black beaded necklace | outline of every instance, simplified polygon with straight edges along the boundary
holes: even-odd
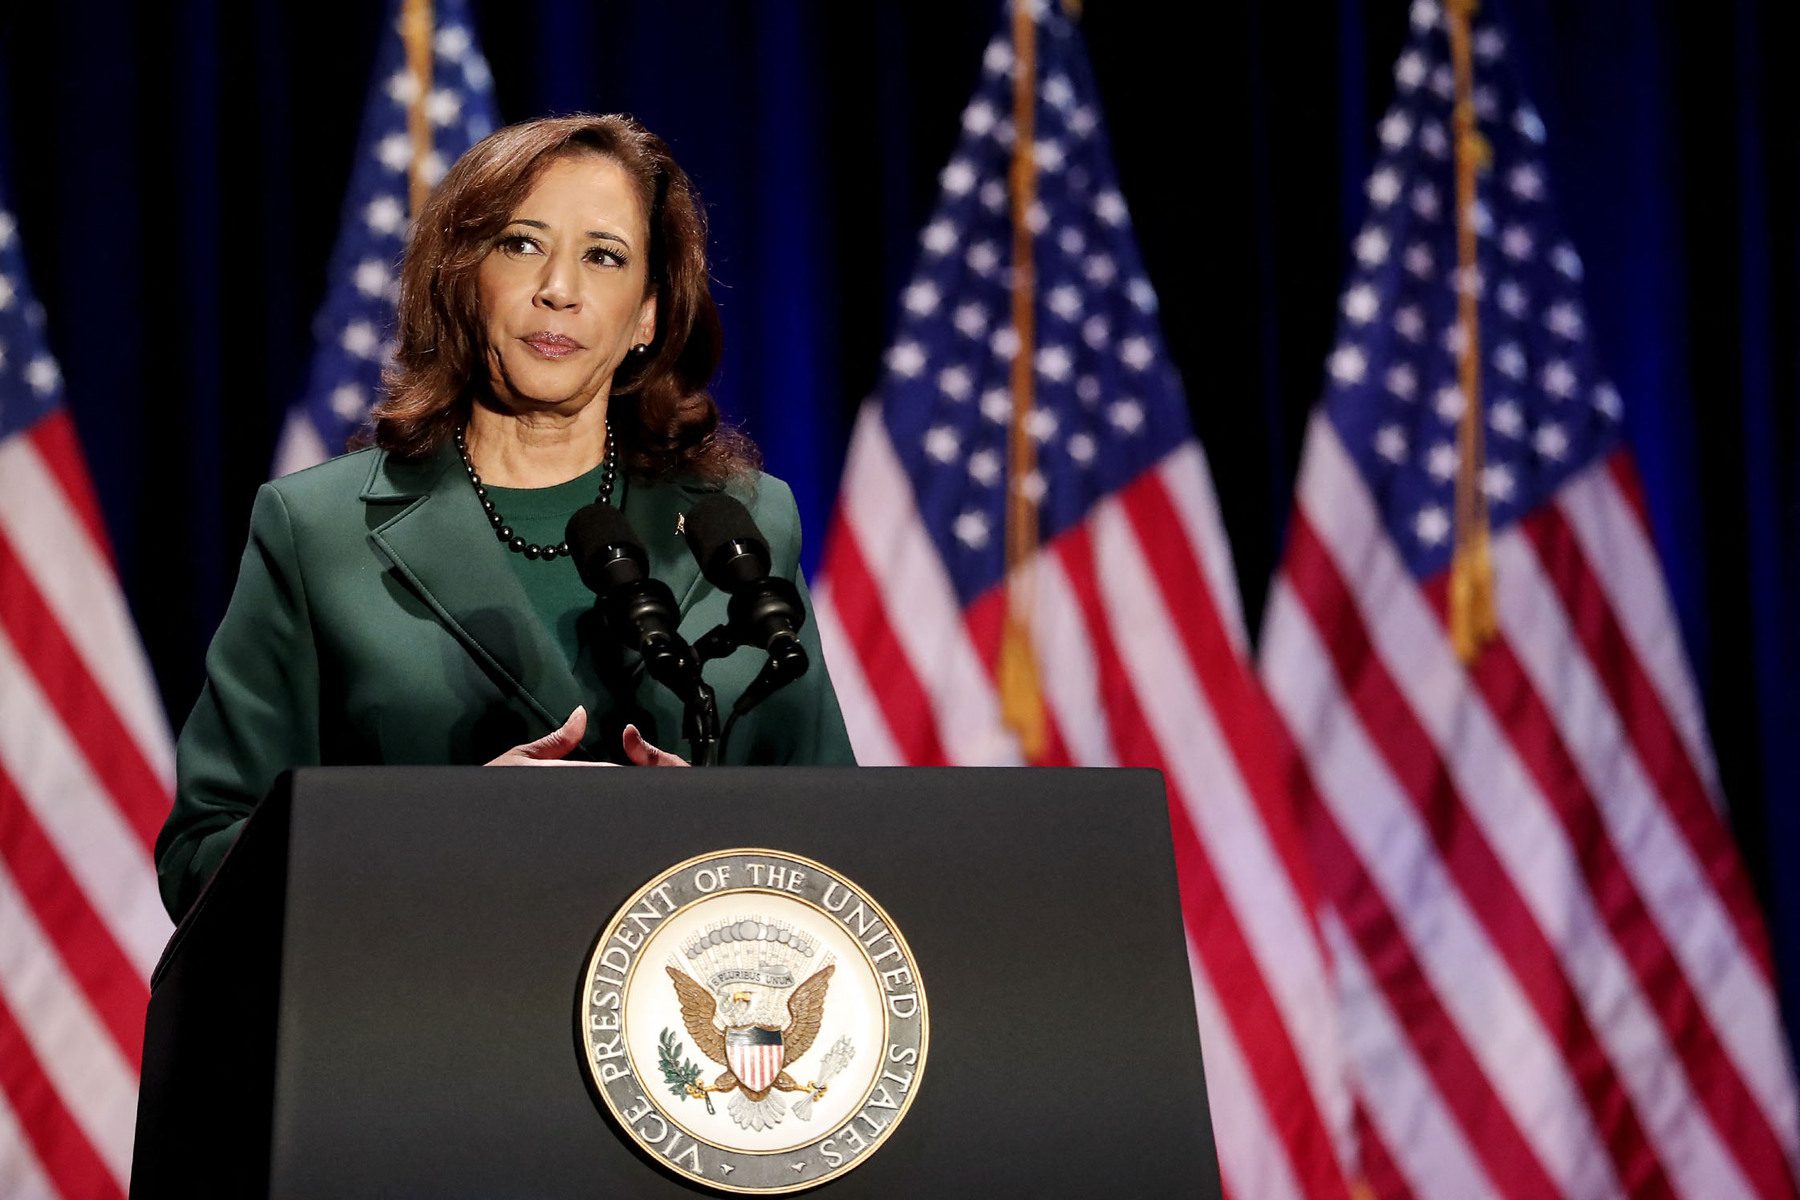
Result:
[[[455,444],[469,479],[496,535],[511,551],[522,554],[528,559],[552,560],[571,554],[567,541],[550,545],[529,543],[509,526],[497,509],[473,464],[466,447],[466,427],[455,433]],[[598,493],[598,503],[608,504],[615,483],[617,458],[613,428],[609,416],[605,424],[605,452],[602,477]]]

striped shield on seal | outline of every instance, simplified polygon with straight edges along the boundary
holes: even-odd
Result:
[[[765,1092],[783,1067],[783,1045],[781,1031],[755,1026],[729,1029],[726,1036],[728,1065],[744,1087],[751,1092]]]

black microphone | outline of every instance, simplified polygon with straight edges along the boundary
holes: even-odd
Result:
[[[623,513],[598,501],[579,509],[566,524],[565,537],[582,582],[596,593],[605,625],[614,638],[642,656],[649,674],[685,698],[700,675],[693,650],[679,632],[680,612],[670,587],[649,575],[647,550]]]
[[[746,711],[778,688],[801,676],[810,667],[808,656],[797,635],[805,620],[805,609],[794,582],[771,575],[771,561],[767,543],[748,510],[734,498],[720,492],[702,500],[684,516],[684,534],[706,580],[729,595],[727,630],[735,644],[759,647],[770,656],[767,666],[734,706],[734,713]]]

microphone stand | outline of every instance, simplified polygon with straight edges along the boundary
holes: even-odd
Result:
[[[735,703],[714,749],[715,754],[722,754],[737,719],[757,706],[776,691],[802,676],[810,666],[809,656],[795,635],[785,634],[776,637],[769,646],[764,667]],[[760,644],[752,629],[761,613],[753,597],[747,593],[737,593],[729,601],[727,622],[714,627],[692,645],[699,665],[727,656],[743,646]],[[714,722],[718,718],[710,687],[702,683]],[[798,595],[795,591],[792,602],[798,609]],[[716,765],[716,759],[703,765]]]
[[[683,735],[689,744],[690,762],[696,766],[716,766],[720,749],[718,715],[714,689],[702,678],[701,665],[707,656],[696,647],[691,648],[684,644],[662,647],[662,653],[645,655],[646,671],[683,701]]]
[[[729,594],[726,621],[706,633],[692,645],[697,667],[749,645],[765,649],[765,666],[734,704],[714,751],[721,757],[737,720],[774,692],[804,674],[809,665],[808,654],[796,635],[806,616],[796,583],[771,575],[768,545],[749,511],[736,499],[722,493],[702,499],[687,516],[681,532],[707,580]]]
[[[715,696],[712,688],[698,677],[697,672],[692,691],[684,701],[683,733],[689,743],[692,764],[696,766],[717,766],[720,749],[719,727]]]
[[[690,761],[701,766],[716,765],[719,753],[718,715],[714,691],[703,679],[700,656],[679,633],[680,614],[669,585],[648,575],[648,553],[624,514],[608,507],[603,498],[574,513],[564,530],[583,584],[594,591],[606,630],[623,648],[639,652],[646,673],[676,695],[683,702],[683,733],[689,744]]]
[[[670,623],[652,623],[646,616],[676,612],[675,600],[667,585],[652,578],[630,581],[604,596],[601,602],[606,623],[620,641],[640,653],[645,672],[683,702],[683,736],[688,740],[690,763],[703,766],[716,765],[719,749],[719,724],[714,690],[702,679],[701,658]]]

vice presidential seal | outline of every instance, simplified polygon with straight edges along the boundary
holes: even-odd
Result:
[[[914,1100],[925,1065],[929,1027],[925,994],[913,956],[887,913],[856,885],[821,863],[779,851],[738,849],[715,852],[674,866],[646,884],[613,917],[602,933],[587,970],[578,1016],[590,1071],[605,1105],[649,1154],[687,1177],[730,1192],[781,1193],[814,1186],[863,1162],[887,1139]]]

